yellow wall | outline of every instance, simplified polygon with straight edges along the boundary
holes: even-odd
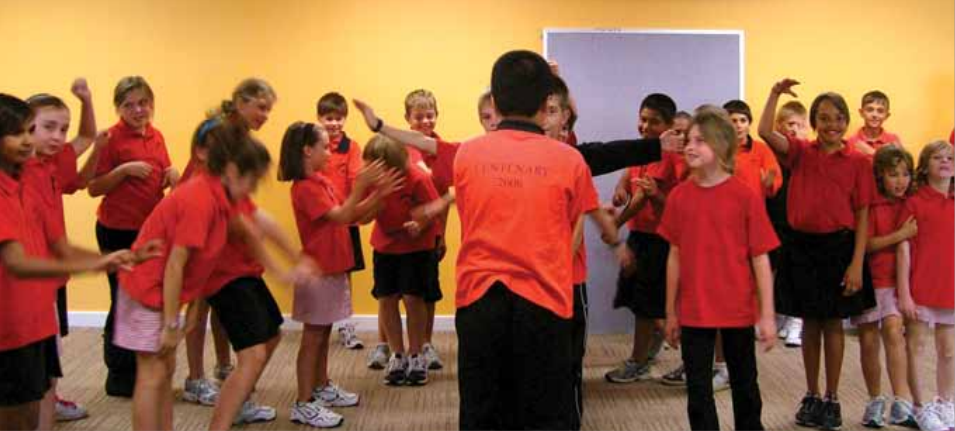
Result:
[[[758,112],[773,81],[787,74],[804,82],[797,90],[807,104],[816,93],[827,90],[840,91],[854,107],[864,92],[877,87],[891,95],[893,116],[886,125],[900,134],[912,151],[934,138],[947,137],[953,126],[953,91],[955,87],[955,4],[950,0],[895,1],[771,0],[623,0],[371,1],[283,0],[49,1],[43,2],[4,0],[0,4],[0,39],[3,43],[0,90],[24,97],[42,91],[68,96],[71,79],[83,75],[90,80],[101,128],[112,124],[116,118],[111,103],[111,88],[120,77],[131,74],[145,75],[157,94],[155,125],[164,132],[173,162],[180,167],[187,161],[189,134],[205,111],[218,103],[245,76],[261,76],[272,83],[280,96],[271,119],[259,134],[276,155],[284,127],[295,120],[314,120],[315,99],[330,89],[369,100],[392,123],[401,122],[403,95],[422,86],[437,94],[440,110],[438,131],[451,140],[478,134],[475,99],[488,84],[491,63],[503,52],[517,47],[541,51],[541,29],[553,27],[595,28],[742,29],[746,39],[746,95]],[[93,230],[97,202],[84,194],[67,198],[68,231],[75,242],[95,249]],[[108,304],[105,277],[78,277],[70,284],[72,310],[104,310]],[[260,188],[256,201],[280,220],[291,235],[296,236],[286,185],[270,180]],[[376,309],[369,293],[372,275],[369,270],[355,276],[355,313],[374,314]],[[449,258],[441,267],[446,300],[439,304],[439,314],[453,312],[453,267]],[[363,143],[370,135],[353,116],[346,130]],[[289,287],[272,285],[284,309],[290,309]],[[450,226],[451,256],[455,255],[459,227],[455,216]],[[77,103],[68,99],[76,122]],[[856,116],[851,127],[860,125]]]

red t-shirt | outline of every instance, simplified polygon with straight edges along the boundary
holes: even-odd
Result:
[[[948,309],[955,309],[955,276],[951,265],[955,258],[955,201],[951,193],[943,194],[926,185],[921,187],[913,196],[907,199],[899,221],[903,222],[910,216],[914,216],[918,226],[918,234],[909,240],[911,245],[911,261],[910,286],[913,299],[916,304],[928,307]]]
[[[781,162],[792,171],[787,197],[788,213],[788,221],[794,230],[812,233],[830,233],[845,229],[856,230],[855,211],[868,207],[875,195],[875,183],[870,159],[847,144],[840,150],[827,154],[821,150],[818,142],[789,138],[789,150]]]
[[[340,205],[333,184],[322,173],[315,173],[308,178],[294,181],[291,190],[291,197],[297,226],[304,253],[313,258],[324,274],[329,275],[343,273],[355,266],[348,226],[329,220],[324,217],[329,211]]]
[[[57,328],[53,305],[55,301],[55,287],[48,280],[16,278],[0,263],[0,351],[16,349],[52,336],[56,334]],[[30,193],[22,189],[20,182],[0,171],[0,244],[11,242],[20,243],[26,255],[36,258],[48,257],[47,241],[41,221],[35,217],[36,205]]]
[[[678,182],[674,161],[673,157],[664,157],[663,160],[646,165],[628,168],[630,181],[628,185],[628,192],[633,196],[639,187],[637,180],[644,177],[656,179],[658,189],[666,197]],[[650,198],[645,198],[642,208],[626,223],[630,231],[636,231],[655,234],[664,210],[663,206],[654,205]]]
[[[735,166],[734,175],[759,196],[764,199],[775,195],[782,185],[783,178],[781,170],[775,156],[770,148],[763,142],[750,139],[748,145],[739,147],[735,157]],[[770,190],[765,190],[762,183],[763,172],[774,172],[775,176]]]
[[[66,231],[62,193],[58,179],[58,164],[56,158],[50,158],[40,159],[36,157],[30,159],[24,164],[20,178],[26,213],[34,216],[31,220],[39,223],[38,227],[43,233],[46,243],[42,256],[52,258],[55,254],[52,247],[56,242],[66,237]],[[55,288],[65,286],[70,277],[43,278],[43,282]]]
[[[184,268],[180,302],[186,303],[205,295],[210,275],[216,267],[221,253],[227,242],[229,220],[233,213],[233,206],[228,199],[220,178],[198,173],[189,181],[176,188],[156,206],[144,223],[133,246],[134,251],[148,240],[159,239],[163,241],[163,256],[146,261],[131,271],[119,273],[119,284],[131,298],[148,307],[160,309],[163,304],[163,288],[166,265],[169,253],[173,246],[187,247],[190,253]]]
[[[543,136],[539,130],[521,123],[512,126],[506,121],[498,130],[462,143],[454,164],[454,182],[462,228],[462,241],[456,268],[456,306],[461,309],[480,299],[495,282],[501,282],[514,293],[565,319],[573,315],[572,231],[578,216],[585,212],[583,199],[593,187],[590,172],[579,153],[567,145]],[[524,127],[537,133],[510,129],[506,127]]]
[[[878,193],[870,207],[868,223],[869,229],[869,238],[878,237],[888,235],[896,231],[904,220],[899,220],[900,213],[904,210],[904,200],[889,200]],[[868,264],[875,288],[892,288],[897,285],[896,276],[896,245],[893,245],[868,254]]]
[[[399,190],[383,199],[371,237],[371,244],[376,252],[388,254],[402,254],[430,250],[434,250],[436,246],[436,239],[442,228],[439,223],[432,223],[427,227],[416,237],[412,237],[404,226],[406,222],[411,221],[411,212],[414,208],[439,198],[429,175],[417,166],[409,163],[403,187]]]
[[[353,186],[358,172],[362,166],[361,149],[357,142],[348,138],[348,149],[341,148],[343,137],[330,141],[329,146],[330,157],[322,174],[330,181],[340,202],[344,201],[349,195]]]
[[[252,254],[248,246],[239,234],[230,233],[226,246],[222,250],[217,264],[207,283],[204,296],[210,296],[218,291],[227,284],[237,279],[245,277],[261,277],[264,272],[264,267]],[[234,204],[234,213],[252,220],[258,207],[248,197]]]
[[[96,171],[97,177],[107,174],[117,167],[130,161],[141,161],[149,163],[152,167],[151,175],[145,179],[127,177],[118,185],[104,196],[98,210],[98,221],[108,228],[126,230],[139,230],[146,218],[163,197],[163,181],[166,169],[171,166],[163,136],[158,130],[148,125],[143,135],[128,127],[122,120],[110,128],[110,140],[100,153]]]
[[[702,187],[693,181],[687,181],[677,186],[670,195],[659,232],[671,244],[679,248],[679,290],[677,300],[677,318],[681,326],[700,327],[750,327],[758,321],[757,289],[751,258],[767,253],[780,245],[766,212],[764,200],[753,192],[737,178],[731,177],[724,182],[712,187]]]
[[[849,137],[847,141],[850,147],[855,148],[856,143],[861,142],[865,143],[872,147],[875,151],[883,146],[891,144],[901,145],[900,138],[895,134],[889,132],[883,129],[880,135],[873,139],[867,138],[864,132],[864,128],[859,128],[856,133]]]

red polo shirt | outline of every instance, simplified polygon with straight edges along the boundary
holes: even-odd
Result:
[[[196,174],[191,180],[174,189],[167,198],[163,199],[145,221],[133,246],[135,250],[148,240],[159,239],[163,241],[163,256],[146,261],[130,271],[119,273],[119,284],[132,298],[148,307],[160,309],[163,304],[163,289],[165,270],[169,252],[173,246],[187,247],[190,253],[184,269],[180,302],[185,303],[203,297],[211,274],[218,264],[221,253],[227,242],[229,218],[233,215],[232,205],[228,199],[220,178],[204,174]]]
[[[674,159],[665,157],[663,160],[646,165],[628,168],[630,179],[628,190],[632,197],[639,187],[637,180],[646,177],[656,180],[659,191],[666,197],[678,182]],[[655,234],[664,210],[662,206],[654,205],[650,198],[646,198],[643,206],[627,223],[628,228],[632,231]]]
[[[362,162],[361,149],[357,142],[344,135],[343,136],[330,142],[329,145],[330,156],[323,172],[324,176],[331,182],[339,201],[344,201],[349,195],[353,186],[358,172],[362,166]],[[344,139],[347,139],[347,145],[342,145]]]
[[[859,128],[856,133],[849,137],[847,141],[852,148],[854,148],[856,143],[861,142],[865,143],[872,147],[876,151],[883,146],[891,144],[895,144],[901,146],[901,141],[897,135],[887,131],[883,128],[879,136],[873,139],[867,138],[864,132],[864,128]]]
[[[0,263],[0,351],[16,349],[55,335],[57,331],[53,305],[55,301],[55,289],[48,280],[28,279],[19,279],[14,276]],[[37,207],[30,192],[23,189],[18,181],[5,173],[0,171],[0,245],[12,242],[20,243],[26,255],[40,258],[48,256],[47,243],[41,221],[36,216]]]
[[[856,230],[855,211],[869,206],[875,194],[875,183],[870,159],[847,144],[841,149],[828,154],[823,151],[817,141],[808,141],[789,137],[789,150],[781,162],[792,170],[788,192],[788,221],[795,230],[811,233],[829,233],[845,229]]]
[[[204,296],[210,296],[214,294],[227,284],[237,279],[245,277],[261,277],[264,272],[264,267],[252,254],[249,247],[240,235],[229,233],[227,245],[223,249],[213,272],[209,278]],[[246,217],[251,221],[254,217],[257,207],[249,197],[235,204],[234,210],[236,214]]]
[[[868,224],[869,228],[869,238],[878,237],[888,235],[896,231],[904,220],[898,219],[906,204],[901,200],[889,200],[880,194],[877,194],[869,210]],[[868,264],[875,288],[892,288],[897,286],[896,273],[896,244],[868,254]]]
[[[764,142],[748,138],[748,143],[739,147],[735,157],[735,168],[734,173],[743,183],[763,199],[774,196],[782,185],[783,178],[781,170],[775,156],[770,148]],[[762,183],[763,172],[775,174],[773,182],[769,190],[764,187]]]
[[[436,246],[436,238],[443,228],[440,223],[432,223],[427,227],[416,237],[412,237],[403,225],[411,219],[411,211],[415,208],[439,198],[432,182],[431,176],[415,165],[409,163],[403,187],[399,190],[384,198],[376,218],[376,222],[371,237],[371,244],[376,252],[388,254],[403,254],[422,251],[434,250]]]
[[[166,169],[171,166],[163,135],[149,124],[142,135],[121,121],[110,128],[110,140],[100,154],[96,171],[96,177],[104,175],[126,162],[141,161],[149,163],[153,168],[150,176],[144,179],[128,177],[103,197],[98,212],[99,222],[108,228],[126,230],[139,230],[146,218],[163,197],[163,181]]]
[[[951,193],[944,194],[937,191],[928,185],[924,185],[912,196],[906,200],[904,209],[898,220],[902,222],[913,214],[918,225],[918,234],[909,240],[911,245],[911,262],[910,285],[912,297],[916,304],[929,307],[952,310],[955,306],[955,274],[952,270],[952,263],[955,259],[955,200]]]
[[[324,274],[329,275],[343,273],[355,266],[350,235],[347,226],[324,218],[327,213],[341,204],[331,182],[322,173],[315,173],[308,178],[294,181],[291,190],[291,198],[297,226],[304,253],[313,258]]]

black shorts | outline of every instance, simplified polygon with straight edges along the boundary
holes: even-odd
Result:
[[[58,356],[55,337],[51,337],[13,350],[0,351],[0,407],[11,407],[41,400],[51,386],[51,379],[62,377],[62,373]]]
[[[357,226],[349,226],[349,232],[351,239],[352,249],[354,260],[354,266],[347,272],[356,272],[364,270],[366,268],[359,227]]]
[[[627,239],[627,245],[634,254],[635,258],[635,267],[633,273],[627,275],[621,272],[618,278],[616,295],[613,302],[614,308],[627,307],[639,318],[658,319],[665,318],[666,292],[666,267],[669,251],[669,245],[666,240],[658,235],[635,231],[631,231]]]
[[[66,337],[69,333],[68,313],[67,306],[67,291],[66,286],[61,286],[57,291],[56,305],[58,318],[59,330],[60,337]]]
[[[264,281],[257,277],[242,277],[230,282],[214,295],[210,296],[207,301],[215,311],[228,336],[229,341],[233,348],[237,352],[256,345],[263,344],[278,335],[283,319],[279,307]]]
[[[421,297],[428,302],[435,302],[440,299],[440,289],[436,287],[437,281],[437,262],[435,250],[424,251],[402,254],[386,254],[375,251],[373,255],[374,273],[374,286],[371,293],[376,299],[396,295],[408,295]],[[439,296],[435,299],[436,290]]]

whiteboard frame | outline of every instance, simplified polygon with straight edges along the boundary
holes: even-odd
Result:
[[[549,60],[549,52],[550,34],[564,34],[568,33],[587,34],[651,34],[700,35],[734,35],[739,37],[739,67],[740,73],[739,80],[739,92],[738,99],[745,100],[745,32],[742,30],[692,30],[670,29],[650,29],[628,28],[544,28],[542,33],[543,45],[543,57]]]

